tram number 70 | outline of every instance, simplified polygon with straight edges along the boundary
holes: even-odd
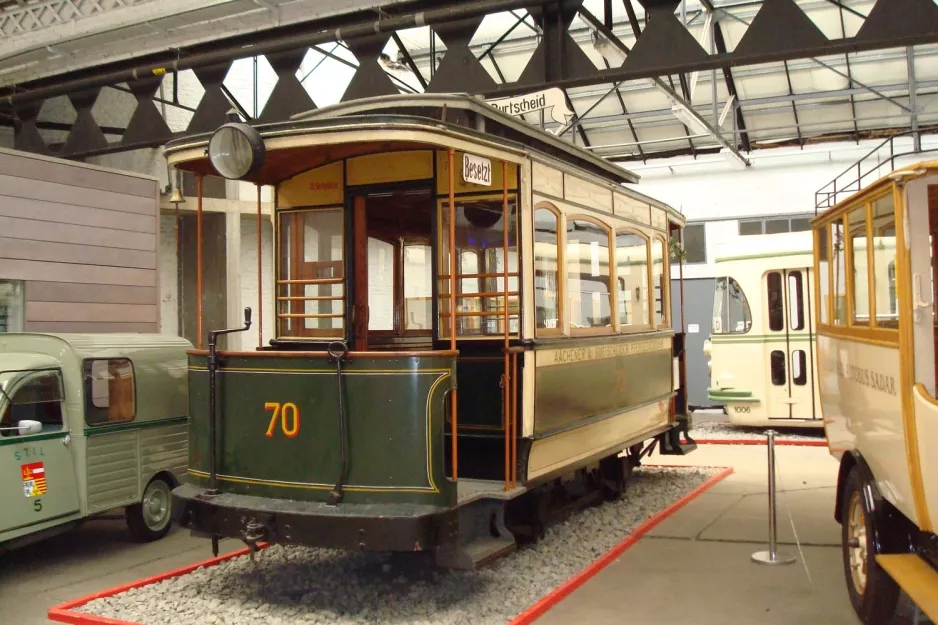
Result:
[[[298,434],[300,426],[300,415],[297,406],[292,403],[283,403],[268,402],[264,404],[265,411],[272,411],[270,422],[266,433],[266,437],[273,438],[275,429],[279,419],[282,432],[287,438],[293,438]]]

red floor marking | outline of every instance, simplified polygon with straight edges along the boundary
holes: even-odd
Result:
[[[643,523],[623,540],[566,582],[545,596],[514,619],[507,625],[529,625],[611,563],[652,529],[720,481],[733,473],[733,468],[724,468],[721,472],[715,475],[683,497],[657,513]],[[700,467],[686,466],[681,468],[698,468]],[[662,465],[646,465],[650,467]]]
[[[727,445],[767,445],[767,441],[762,439],[693,439],[698,444]],[[782,446],[812,446],[825,447],[828,445],[826,440],[808,440],[786,439],[776,439],[775,444]],[[686,444],[687,440],[682,440],[682,444]]]
[[[245,548],[233,552],[150,577],[99,592],[49,608],[48,616],[49,620],[78,625],[140,625],[137,623],[71,611],[96,599],[108,597],[136,588],[159,582],[167,579],[187,574],[201,567],[210,567],[250,553],[250,548]],[[262,549],[268,545],[258,545]]]

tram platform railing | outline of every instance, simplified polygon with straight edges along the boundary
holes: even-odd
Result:
[[[897,160],[916,154],[924,155],[938,153],[938,146],[923,150],[921,146],[921,132],[908,131],[894,135],[883,141],[815,193],[815,215],[830,209],[843,199],[860,191],[869,184],[895,170]]]

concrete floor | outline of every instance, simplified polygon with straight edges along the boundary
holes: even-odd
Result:
[[[133,542],[123,519],[91,520],[77,530],[0,556],[0,625],[45,625],[51,622],[45,617],[50,607],[94,593],[211,558],[211,542],[205,539],[191,538],[188,532],[175,529],[160,541],[144,544]],[[237,541],[221,541],[221,553],[242,549],[244,544]]]
[[[799,557],[794,565],[770,568],[750,563],[750,554],[767,546],[766,447],[706,445],[684,458],[652,458],[651,463],[721,466],[734,466],[735,472],[666,520],[613,563],[538,620],[538,625],[585,623],[592,625],[655,625],[692,623],[696,625],[735,623],[778,625],[858,625],[845,590],[841,565],[839,527],[831,518],[837,465],[824,447],[778,447],[779,535],[781,550]],[[131,540],[122,520],[96,520],[71,533],[0,557],[0,624],[37,625],[48,623],[45,616],[50,606],[209,558],[210,543],[177,530],[159,542],[140,545]],[[222,541],[222,553],[242,548],[238,541]],[[793,543],[796,530],[802,550]]]
[[[752,552],[768,549],[766,446],[703,445],[687,457],[675,459],[658,457],[647,463],[732,466],[735,472],[656,527],[623,555],[537,621],[538,625],[556,625],[569,623],[651,625],[692,623],[698,625],[735,623],[777,625],[825,624],[830,625],[859,625],[848,599],[843,577],[840,550],[840,526],[831,518],[838,466],[825,447],[777,447],[779,551],[798,557],[795,565],[769,567],[750,562]]]

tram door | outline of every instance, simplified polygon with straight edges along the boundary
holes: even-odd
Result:
[[[419,187],[366,191],[352,197],[352,260],[354,272],[351,314],[352,346],[355,351],[405,349],[432,349],[432,252],[431,247],[433,199],[429,187]]]
[[[810,271],[807,267],[766,272],[764,282],[767,306],[765,310],[767,335],[765,346],[766,369],[768,373],[766,410],[768,419],[815,419],[814,385],[813,322],[810,315],[810,303],[811,292],[809,282]]]

